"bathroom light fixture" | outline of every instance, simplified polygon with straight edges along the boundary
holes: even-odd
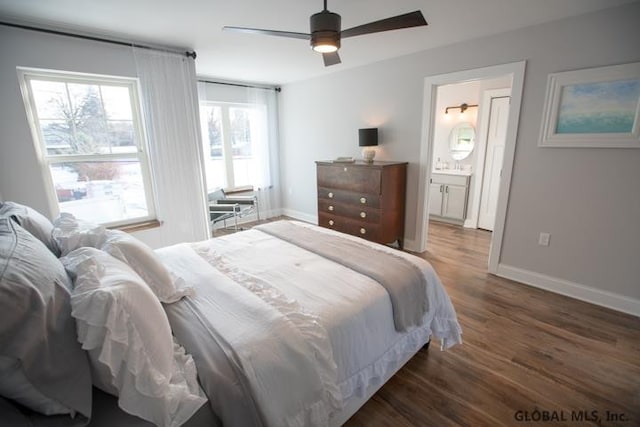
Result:
[[[474,107],[478,107],[478,105],[476,104],[472,104],[462,103],[461,105],[457,106],[450,106],[445,108],[445,114],[448,114],[450,109],[460,109],[460,113],[462,114],[469,108]]]

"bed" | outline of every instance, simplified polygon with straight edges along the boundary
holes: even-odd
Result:
[[[170,298],[161,304],[175,345],[179,347],[181,359],[193,364],[197,373],[197,385],[192,382],[190,395],[182,386],[182,416],[157,420],[144,414],[129,415],[124,391],[96,380],[105,374],[96,371],[96,349],[86,350],[93,389],[92,410],[86,417],[89,426],[128,425],[242,426],[253,425],[341,425],[407,361],[434,338],[445,349],[461,342],[461,331],[452,305],[436,273],[426,261],[398,250],[297,221],[279,221],[241,232],[197,243],[185,243],[153,251],[154,260],[169,272],[176,287],[171,295],[153,288],[159,299]],[[82,307],[73,296],[82,286],[78,281],[84,274],[79,267],[91,261],[93,271],[111,263],[111,256],[127,261],[130,266],[140,269],[142,264],[123,252],[126,245],[114,250],[113,236],[104,238],[105,230],[86,226],[80,231],[76,220],[75,236],[57,231],[57,247],[70,245],[60,259],[70,277],[74,316],[78,326],[78,338],[85,348],[91,334],[82,327],[93,314],[83,314]],[[399,279],[385,280],[375,274],[395,275],[404,270],[417,272],[425,298],[417,320],[415,310],[404,317],[398,314],[409,301],[420,300],[413,294],[401,295],[394,286]],[[137,271],[146,284],[155,282],[148,269]],[[342,256],[342,252],[355,254],[355,247],[361,256]],[[117,236],[132,245],[130,237]],[[64,414],[46,418],[64,419]]]

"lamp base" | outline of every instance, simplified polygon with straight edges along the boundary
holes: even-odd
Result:
[[[362,151],[362,156],[364,161],[368,163],[372,163],[374,160],[376,153],[375,149],[368,148],[364,148]]]

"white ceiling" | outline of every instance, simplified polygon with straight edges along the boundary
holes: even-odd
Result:
[[[220,29],[225,25],[249,27],[309,33],[309,15],[323,10],[322,0],[102,0],[0,0],[0,20],[36,23],[138,41],[194,49],[198,55],[196,63],[198,75],[228,80],[281,84],[301,80],[406,54],[475,38],[633,2],[638,0],[406,0],[399,1],[379,0],[329,0],[328,9],[341,15],[343,29],[420,9],[429,23],[427,27],[414,28],[344,39],[340,51],[342,64],[324,68],[320,54],[313,52],[304,40],[226,32]]]

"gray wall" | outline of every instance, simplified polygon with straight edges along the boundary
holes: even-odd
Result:
[[[640,298],[640,263],[636,259],[640,251],[640,149],[541,148],[537,147],[548,73],[640,61],[640,3],[629,5],[415,54],[284,86],[281,95],[281,156],[284,212],[304,218],[316,216],[315,161],[347,155],[359,156],[357,128],[379,125],[382,152],[376,158],[409,161],[406,238],[416,239],[415,233],[424,77],[433,75],[525,60],[527,64],[514,167],[500,265],[532,273],[540,277],[635,299],[636,308]],[[540,231],[551,232],[551,246],[538,246],[537,239]]]

